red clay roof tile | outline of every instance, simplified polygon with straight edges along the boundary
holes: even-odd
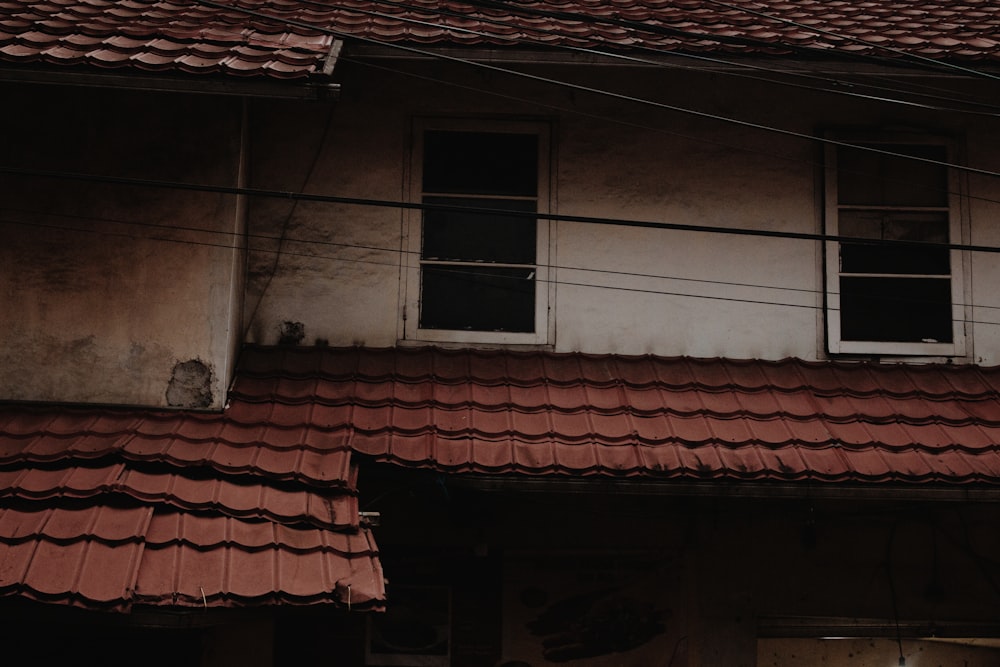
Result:
[[[180,606],[228,606],[331,603],[361,609],[378,608],[385,598],[378,555],[367,528],[360,526],[355,477],[348,449],[300,423],[288,430],[255,420],[243,424],[226,415],[46,406],[1,405],[0,414],[0,498],[7,509],[0,516],[0,562],[11,565],[0,570],[0,595],[16,595],[43,601],[125,611],[136,604]]]
[[[820,484],[999,485],[1000,476],[1000,369],[953,365],[883,365],[860,362],[746,361],[474,350],[251,347],[244,351],[227,410],[217,414],[77,407],[0,405],[0,497],[18,505],[0,516],[0,558],[10,565],[0,575],[0,593],[88,606],[126,608],[133,604],[220,605],[328,602],[379,605],[382,596],[379,562],[369,534],[359,525],[352,456],[363,455],[377,461],[467,474],[641,477],[664,480],[718,480]],[[57,556],[69,565],[54,573]]]
[[[403,5],[375,0],[350,0],[325,7],[295,0],[242,0],[238,3],[174,3],[154,0],[126,3],[70,0],[62,4],[24,1],[0,3],[0,58],[15,62],[87,62],[104,67],[141,66],[152,69],[295,78],[319,73],[335,38],[357,39],[367,43],[486,45],[497,47],[550,48],[564,46],[622,49],[640,47],[697,52],[787,54],[801,48],[896,57],[907,52],[995,62],[999,57],[1000,7],[989,2],[955,5],[944,0],[925,0],[913,6],[882,0],[858,8],[846,2],[799,0],[792,2],[736,0],[725,5],[711,0],[631,0],[609,3],[527,0],[515,3],[469,3],[446,0],[423,0]],[[90,48],[87,36],[115,45],[116,50]],[[255,57],[239,51],[252,44],[263,52]],[[46,53],[42,45],[52,48],[57,41],[60,48]]]
[[[0,471],[0,497],[40,500],[47,499],[87,499],[115,493],[141,501],[158,502],[182,509],[221,512],[240,518],[265,519],[280,522],[303,522],[333,529],[357,528],[357,497],[351,494],[325,495],[308,488],[280,488],[245,479],[189,478],[176,473],[131,469],[127,463],[119,461],[96,466],[73,465],[63,468],[24,468]]]
[[[669,477],[702,476],[797,480],[854,481],[894,479],[883,462],[915,446],[944,458],[965,442],[976,456],[997,457],[991,434],[1000,419],[998,370],[967,366],[917,366],[856,363],[774,362],[419,349],[373,350],[288,349],[252,349],[244,360],[243,376],[254,380],[235,387],[233,396],[268,411],[261,398],[243,391],[275,391],[270,400],[303,400],[303,392],[313,391],[325,401],[341,404],[336,417],[355,450],[381,460],[451,470],[532,474],[628,474]],[[903,478],[916,482],[993,482],[991,463],[983,473],[951,479],[948,471],[968,466],[940,466],[922,476],[907,461]],[[635,448],[678,448],[686,462],[679,468],[647,468],[628,450]],[[857,453],[868,447],[880,467],[836,465],[836,447]],[[822,469],[814,471],[801,462],[813,459],[793,454],[821,452]],[[285,419],[306,418],[303,412],[286,412]],[[726,467],[725,460],[741,460],[739,470]],[[724,444],[727,457],[708,455]],[[770,452],[785,451],[781,466]]]
[[[143,506],[122,509],[98,505],[85,509],[48,508],[39,510],[0,509],[0,595],[19,595],[37,600],[124,611],[136,604],[182,606],[242,606],[247,605],[333,603],[364,609],[380,606],[385,594],[377,551],[367,529],[342,532],[226,517],[198,515]]]

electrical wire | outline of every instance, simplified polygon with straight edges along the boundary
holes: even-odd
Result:
[[[716,226],[708,225],[574,215],[539,211],[518,211],[485,207],[476,207],[355,197],[244,187],[187,183],[182,182],[5,166],[0,164],[0,173],[86,182],[102,183],[258,197],[421,211],[439,211],[465,214],[499,216],[507,218],[542,219],[553,221],[693,232],[830,242],[843,242],[855,244],[894,247],[920,247],[1000,254],[1000,246],[887,239],[872,239],[830,234]]]
[[[582,111],[578,109],[538,101],[503,93],[495,88],[482,88],[419,74],[398,68],[375,64],[367,60],[357,59],[342,56],[340,60],[361,66],[441,85],[533,106],[538,108],[583,118],[598,120],[622,126],[674,137],[701,144],[714,146],[816,168],[826,168],[826,163],[767,151],[757,148],[750,148],[714,139],[711,134],[693,135],[627,120],[621,117],[614,117]],[[999,204],[1000,199],[943,189],[934,189],[938,192],[958,196],[965,200]],[[859,173],[864,176],[881,177],[888,183],[894,183],[913,186],[907,181],[884,174],[869,174]],[[857,171],[850,171],[839,168],[840,172],[859,174]]]
[[[603,24],[629,28],[641,32],[656,34],[667,34],[682,38],[697,40],[712,36],[702,33],[697,33],[632,21],[576,13],[568,15],[575,21],[592,25]],[[677,51],[669,51],[670,56],[723,63],[734,67],[751,68],[774,73],[766,67],[754,66],[748,63],[730,61]],[[960,101],[953,97],[954,91],[933,86],[911,82],[911,87],[936,93],[949,93],[948,97],[896,89],[892,91],[930,98],[945,99],[952,102]],[[875,62],[879,64],[898,65],[897,61],[850,52],[837,55],[851,59]],[[738,39],[737,43],[747,45],[756,45],[763,49],[773,49],[775,44],[743,37]],[[964,98],[961,103],[996,109],[996,104],[989,102]],[[511,10],[538,16],[546,16],[546,12],[542,10],[511,6]],[[785,71],[780,73],[787,76],[796,76],[812,78],[822,78],[810,75]],[[811,50],[814,54],[816,49],[804,49],[790,45],[782,45],[793,51],[805,51],[807,56]],[[891,81],[881,77],[868,74],[865,79],[882,82]],[[867,83],[860,84],[855,80],[846,85],[879,88]],[[831,81],[827,78],[821,79],[840,86],[843,81]],[[636,46],[630,45],[629,50],[636,50]],[[392,0],[373,0],[384,3]],[[559,12],[564,18],[567,12]],[[490,4],[472,2],[472,4]],[[824,57],[830,55],[823,52]],[[721,42],[726,43],[724,37]]]
[[[499,11],[588,23],[598,23],[631,29],[641,32],[742,46],[755,46],[765,50],[783,49],[798,54],[830,56],[829,51],[782,42],[776,43],[750,37],[686,31],[672,26],[654,25],[644,22],[606,16],[596,16],[563,10],[543,10],[496,0],[461,0],[466,4],[476,7],[491,8]],[[999,78],[990,74],[925,57],[916,57],[908,64],[938,71],[943,68],[954,69],[970,75],[981,75],[991,79]],[[899,59],[892,59],[849,51],[838,51],[837,56],[851,59],[882,64],[899,65]],[[905,56],[914,55],[905,51],[872,43],[861,39],[826,31],[830,35],[837,38],[862,44],[874,50],[879,50]],[[792,24],[801,29],[822,34],[823,30],[741,7],[729,6],[732,10]]]
[[[787,71],[781,72],[762,66],[680,51],[666,51],[643,45],[630,45],[628,53],[639,52],[722,65],[728,68],[764,72],[772,76],[758,76],[730,70],[712,70],[715,73],[815,92],[829,93],[849,97],[931,110],[999,117],[999,112],[932,105],[879,95],[873,95],[847,90],[843,86],[881,89],[869,84],[848,81],[844,78],[837,80],[801,72]],[[515,44],[570,51],[629,63],[669,69],[701,72],[702,68],[638,57],[624,53],[568,44],[533,40],[492,33],[359,8],[352,8],[348,11],[365,15],[395,20],[404,23],[428,26]],[[996,105],[903,90],[880,88],[893,93],[900,93],[955,103],[970,104],[1000,110]],[[412,5],[394,0],[372,0],[373,4],[385,5],[406,10],[417,10]],[[517,30],[546,35],[562,35],[554,30],[530,26],[517,26]],[[809,85],[777,79],[774,75],[825,82],[828,86]],[[475,20],[481,24],[510,27],[509,23],[482,15]],[[464,15],[438,7],[434,13],[443,16],[466,19]],[[298,0],[303,4],[324,7],[329,6],[314,0]],[[567,35],[565,40],[587,43],[585,39]]]
[[[630,127],[656,132],[689,140],[752,153],[820,167],[819,163],[773,153],[765,153],[756,149],[745,148],[703,137],[697,137],[650,126],[562,107],[537,103],[540,106],[551,109],[615,123]],[[176,183],[172,184],[148,182],[144,183],[135,180],[121,179],[82,174],[71,174],[67,172],[43,172],[0,166],[0,173],[42,175],[60,178],[83,178],[87,180],[114,182],[124,181],[130,184],[151,185],[159,187],[174,187],[188,189],[197,189],[193,185]],[[368,63],[364,65],[446,85],[453,85],[458,87],[517,101],[531,103],[531,101],[503,94],[493,90],[475,88]],[[343,198],[317,196],[310,198],[338,203],[356,203],[362,205],[386,205],[404,208],[419,208],[419,205],[405,205],[400,202],[386,202],[355,200]],[[1000,204],[1000,200],[969,194],[948,192],[948,194],[957,194],[968,200],[980,201]],[[274,196],[282,198],[295,198],[294,193],[284,191],[276,192],[255,191],[254,196]],[[599,224],[638,224],[626,220],[614,221],[606,218],[591,220]],[[705,227],[695,231],[708,231],[715,229],[723,233],[738,233],[729,228],[711,228]],[[837,240],[836,237],[823,236],[821,240]],[[566,217],[549,216],[555,221]],[[474,213],[477,209],[465,209]],[[745,230],[747,234],[756,230]],[[479,212],[489,212],[482,208]],[[963,249],[960,245],[955,249]],[[539,217],[537,213],[532,217]]]
[[[277,249],[265,283],[258,295],[254,306],[246,320],[246,325],[242,334],[245,340],[253,325],[260,307],[277,271],[289,224],[295,213],[300,200],[295,199],[287,213],[281,227],[281,233],[277,241]],[[330,129],[333,123],[334,108],[330,107],[322,133],[318,141],[310,163],[304,175],[299,191],[305,191],[326,145]]]
[[[198,4],[218,8],[224,8],[261,19],[315,31],[341,38],[389,47],[400,51],[460,64],[577,91],[684,114],[775,134],[849,148],[941,166],[947,166],[963,172],[994,177],[1000,176],[998,172],[945,162],[837,140],[827,137],[821,137],[688,108],[560,80],[481,62],[453,55],[347,33],[311,23],[285,18],[280,18],[258,11],[219,3],[212,0],[193,0]]]
[[[689,231],[712,231],[720,233],[741,234],[749,234],[761,236],[779,236],[787,238],[801,238],[813,240],[844,241],[878,244],[884,243],[876,240],[860,241],[854,238],[812,234],[801,234],[781,232],[768,232],[764,230],[755,230],[714,228],[698,225],[672,225],[668,223],[651,223],[639,221],[616,221],[588,217],[548,216],[541,214],[531,214],[535,218],[539,217],[576,222],[596,222],[600,224],[625,224],[631,226],[653,227]],[[996,252],[996,249],[989,249],[982,247],[958,244],[949,244],[949,249]],[[403,208],[408,205],[400,202],[384,202],[380,204]],[[361,200],[352,200],[348,198],[336,198],[341,203],[362,203]],[[874,151],[911,159],[912,156],[886,151]],[[989,171],[972,169],[973,173],[978,173],[993,176],[998,174]],[[276,196],[287,196],[299,202],[304,196],[294,197],[287,193],[281,193]],[[263,196],[261,191],[239,193],[254,196]],[[373,200],[366,200],[364,205],[377,205]],[[947,163],[931,160],[925,160],[932,163],[948,165]],[[816,136],[800,135],[813,140],[817,140]],[[926,245],[919,242],[901,242],[922,245]],[[840,145],[855,146],[838,142],[832,142]],[[777,128],[768,128],[777,131],[788,132]],[[216,4],[201,0],[203,4]],[[151,182],[144,182],[143,185],[151,185]],[[416,208],[421,205],[409,205]],[[176,187],[175,183],[169,187]]]
[[[837,33],[782,17],[777,17],[766,12],[751,9],[747,7],[741,7],[719,0],[701,0],[707,3],[746,13],[828,36],[866,46],[870,48],[885,51],[908,59],[912,59],[936,69],[943,69],[960,72],[967,75],[982,77],[1000,81],[1000,77],[984,71],[968,68],[945,61],[937,60],[908,51],[872,42],[859,37]]]
[[[672,36],[680,39],[708,41],[739,46],[754,46],[760,49],[772,51],[777,48],[808,57],[815,57],[818,53],[828,59],[831,54],[827,51],[820,51],[813,47],[804,47],[788,43],[775,43],[743,36],[731,36],[699,32],[691,32],[677,28],[606,16],[598,16],[576,12],[545,10],[486,0],[464,0],[467,4],[495,9],[506,12],[515,12],[527,15],[554,18],[589,24],[601,24],[634,30],[638,32]],[[839,51],[835,54],[842,59],[876,63],[899,68],[900,59],[889,59],[851,51]],[[918,89],[943,91],[930,86],[918,85]],[[927,62],[936,65],[947,64],[927,58]],[[995,108],[992,102],[988,103],[980,101],[975,103]],[[871,49],[877,49],[878,45],[866,43]],[[909,66],[913,67],[921,63],[910,61]]]
[[[892,608],[893,617],[895,628],[896,641],[899,653],[899,666],[905,665],[905,659],[903,650],[896,591],[893,573],[892,552],[897,526],[894,522],[890,527],[886,550],[886,560],[885,567]]]
[[[537,263],[530,266],[557,271],[567,271],[618,277],[643,279],[784,292],[814,297],[824,293],[819,290],[805,288],[685,277],[667,274],[653,274],[546,263]],[[661,295],[754,303],[769,305],[820,309],[816,305],[763,300],[753,300],[697,294],[689,292],[670,292],[648,288],[630,288],[622,286],[554,280],[538,280],[543,283],[625,291],[634,291]],[[236,244],[207,242],[101,231],[76,227],[45,224],[0,218],[0,223],[82,233],[96,233],[142,240],[152,240],[228,249],[240,249]],[[248,233],[240,236],[249,239],[273,241],[283,239],[288,244],[301,244],[307,246],[326,246],[356,250],[383,252],[389,255],[419,257],[419,252],[379,246],[343,243],[331,241],[303,239]],[[173,231],[195,232],[237,238],[236,233],[179,226],[47,213],[45,217],[59,217]],[[379,261],[368,259],[353,259],[337,255],[326,255],[313,252],[296,252],[249,247],[250,252],[282,254],[300,257],[392,267],[400,266],[398,261]],[[476,277],[504,277],[484,269],[473,273]],[[1000,306],[978,305],[980,310],[1000,310]],[[32,214],[38,212],[12,209],[0,209]],[[916,299],[904,299],[916,304],[923,301]],[[981,320],[978,324],[1000,324]],[[403,265],[409,267],[409,262],[404,260]],[[960,308],[968,304],[959,303]]]
[[[479,92],[485,94],[513,100],[579,116],[597,118],[623,125],[662,133],[683,138],[694,141],[722,146],[736,150],[746,151],[758,154],[766,154],[776,158],[816,165],[814,161],[805,161],[801,159],[732,145],[702,137],[695,137],[626,121],[619,118],[610,118],[596,114],[590,114],[574,109],[570,109],[504,94],[492,89],[481,89],[452,82],[419,75],[396,68],[389,68],[361,60],[341,57],[342,59],[362,65],[441,84]],[[998,203],[994,199],[961,193],[953,192],[947,193],[961,196],[968,200],[978,200]],[[395,7],[410,7],[404,3],[393,0],[373,0],[373,2],[389,5]],[[322,3],[315,2],[308,0],[299,0],[304,3],[325,7]],[[884,179],[888,182],[903,182],[892,177]],[[437,24],[419,21],[420,24],[444,27]],[[392,16],[379,12],[369,13],[380,16]],[[485,34],[474,31],[466,31],[476,34]],[[368,12],[360,10],[352,10],[367,14]],[[945,110],[940,107],[934,110]]]
[[[535,279],[536,283],[563,286],[589,288],[650,295],[793,308],[837,313],[839,309],[823,305],[714,295],[649,288],[642,288],[555,279]],[[144,236],[120,232],[26,222],[0,218],[0,224],[11,224],[67,232],[94,234],[138,240],[174,243],[203,247],[237,250],[238,246],[231,244],[195,241],[162,237]],[[796,292],[811,296],[820,296],[823,291],[805,289],[678,277],[663,275],[635,274],[569,266],[535,265],[557,270],[588,271],[593,273],[614,275],[622,273],[627,276],[670,281],[705,283],[727,287],[735,286],[745,288]],[[360,259],[309,252],[300,252],[284,249],[280,253],[285,256],[388,267],[397,270],[401,267],[399,261],[379,261],[371,259]],[[951,321],[968,324],[1000,326],[1000,321],[965,319]],[[486,269],[475,272],[476,277],[500,277]],[[406,254],[397,249],[385,249],[362,246],[360,248],[383,250],[394,255]],[[249,252],[271,254],[279,251],[250,247]],[[980,310],[1000,309],[1000,306],[975,306]],[[231,235],[231,232],[210,232],[221,235]],[[354,248],[350,244],[330,244]],[[909,299],[916,304],[922,303],[919,299]],[[293,239],[285,239],[290,243],[301,242]],[[954,304],[964,308],[968,304]],[[319,242],[302,241],[311,244]]]
[[[562,270],[632,278],[655,279],[707,284],[728,287],[740,287],[816,295],[820,291],[804,288],[683,277],[674,275],[652,274],[578,266],[542,263],[535,266],[551,270]],[[232,232],[192,227],[115,219],[45,212],[44,217],[64,218],[89,222],[96,222],[180,232],[192,232],[211,235],[271,241],[277,241],[283,237],[273,235],[249,233],[239,234]],[[392,247],[347,243],[317,239],[305,239],[286,236],[283,238],[287,244],[299,244],[307,246],[325,246],[355,250],[382,252],[387,254],[417,257],[419,252]],[[105,233],[100,231],[75,227],[38,223],[34,221],[19,221],[8,218],[0,218],[0,223],[23,226],[35,226],[54,230],[87,233]],[[151,240],[160,240],[202,246],[230,249],[239,249],[238,244],[218,242],[204,242],[127,234],[127,238]],[[370,260],[349,260],[340,256],[303,253],[291,253],[297,256],[349,261],[387,266],[398,266],[397,262],[378,262]],[[35,216],[42,212],[7,207],[0,210]],[[263,248],[248,248],[254,252],[277,253]],[[988,308],[1000,309],[1000,306],[982,306]]]

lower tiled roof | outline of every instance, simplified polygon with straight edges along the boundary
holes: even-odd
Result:
[[[246,351],[229,414],[239,419],[323,430],[332,440],[379,461],[464,473],[570,476],[624,476],[695,480],[944,484],[1000,484],[1000,369],[965,365],[930,365],[674,358],[419,348],[372,349],[254,348]]]
[[[128,611],[138,606],[197,608],[327,604],[358,610],[379,609],[386,598],[379,557],[370,529],[360,521],[356,488],[357,468],[351,465],[349,450],[310,428],[286,428],[266,422],[240,422],[227,415],[112,408],[0,404],[0,594],[103,610]]]
[[[379,558],[369,529],[360,520],[356,483],[357,459],[455,473],[540,479],[625,478],[669,485],[684,482],[800,486],[806,494],[817,487],[1000,488],[1000,369],[975,366],[673,358],[425,348],[250,347],[244,350],[225,412],[215,414],[75,406],[0,405],[0,594],[102,609],[128,610],[135,605],[206,607],[325,603],[358,609],[378,608],[386,597]]]
[[[299,525],[244,521],[219,514],[209,515],[164,510],[150,505],[125,507],[99,504],[82,509],[0,509],[0,594],[14,594],[44,602],[68,603],[86,607],[123,611],[139,605],[206,608],[210,607],[335,602],[368,610],[379,603],[383,584],[374,543],[367,529],[348,534]]]

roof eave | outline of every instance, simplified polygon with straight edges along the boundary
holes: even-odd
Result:
[[[186,76],[164,73],[130,73],[39,68],[8,67],[0,67],[0,82],[138,90],[153,92],[199,94],[265,98],[312,100],[330,100],[339,97],[340,86],[325,77],[286,79],[255,77],[243,79],[231,77]]]
[[[766,67],[788,73],[879,75],[903,75],[919,77],[974,78],[972,74],[963,74],[961,70],[933,72],[900,59],[884,59],[880,62],[861,62],[849,54],[816,51],[812,58],[789,53],[772,55],[756,54],[743,55],[729,52],[702,51],[663,51],[652,55],[648,50],[606,49],[515,48],[502,46],[486,47],[464,47],[441,45],[382,44],[350,43],[350,54],[353,59],[380,60],[384,59],[424,61],[443,58],[493,64],[565,65],[652,68],[666,66],[681,66],[685,69],[712,72],[745,71],[747,66]],[[1000,63],[981,61],[962,62],[964,67],[973,67],[986,73],[1000,74]]]
[[[506,474],[490,475],[457,474],[449,478],[449,484],[485,491],[507,491],[547,493],[595,493],[628,496],[678,496],[724,498],[757,498],[795,500],[914,501],[1000,503],[1000,485],[920,484],[803,481],[799,482],[766,481],[657,479],[630,477],[583,477],[537,476]]]

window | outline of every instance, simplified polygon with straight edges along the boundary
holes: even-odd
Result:
[[[948,249],[947,243],[961,243],[954,177],[945,165],[951,158],[946,143],[921,141],[845,141],[860,148],[832,144],[827,148],[826,203],[827,233],[858,240],[827,243],[827,321],[830,352],[839,353],[921,355],[964,355],[961,252]],[[920,242],[911,245],[881,242]]]
[[[536,213],[548,211],[548,133],[542,123],[436,123],[425,121],[417,123],[411,185],[412,198],[430,206],[412,216],[409,235],[406,278],[405,339],[498,343],[548,343],[548,221],[537,219]]]

